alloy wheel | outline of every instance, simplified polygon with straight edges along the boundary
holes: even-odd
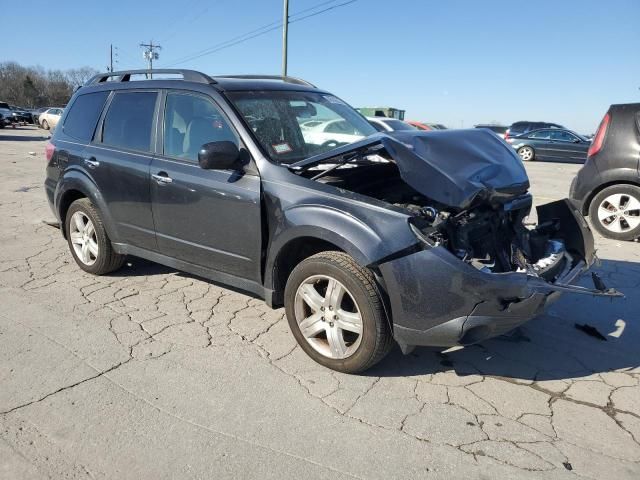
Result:
[[[99,251],[97,236],[94,225],[90,218],[84,212],[78,211],[73,214],[70,223],[70,240],[77,258],[84,264],[88,266],[93,265],[96,261],[98,257]]]
[[[615,233],[623,233],[637,228],[640,224],[640,200],[632,195],[621,193],[617,193],[607,196],[601,203],[598,208],[598,218],[602,226],[608,230]]]
[[[533,154],[534,156],[533,150],[529,147],[524,147],[517,151],[523,161],[529,161],[533,159]]]
[[[355,353],[361,343],[363,327],[362,316],[351,292],[340,282],[334,278],[324,275],[314,275],[304,280],[297,289],[295,299],[295,318],[302,335],[311,347],[323,356],[333,359],[346,359]]]

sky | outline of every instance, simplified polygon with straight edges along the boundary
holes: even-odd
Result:
[[[407,110],[406,118],[441,123],[457,128],[488,122],[511,123],[522,119],[560,123],[583,134],[593,133],[610,103],[640,102],[640,0],[509,0],[355,0],[347,5],[289,24],[288,75],[301,77],[357,106],[390,106]],[[277,74],[281,72],[282,34],[279,28],[227,48],[191,59],[196,53],[212,49],[266,25],[276,27],[282,18],[283,0],[122,0],[96,1],[62,0],[54,4],[43,0],[18,1],[0,0],[0,17],[8,30],[19,27],[24,36],[0,43],[0,62],[10,61],[52,69],[64,69],[90,66],[104,71],[109,62],[109,44],[116,46],[116,69],[146,68],[139,43],[157,42],[163,47],[153,67],[164,68],[186,58],[175,68],[193,68],[210,74],[248,73]],[[290,0],[290,15],[294,19],[349,0]]]

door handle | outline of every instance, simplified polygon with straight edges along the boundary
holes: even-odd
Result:
[[[100,162],[94,159],[96,158],[92,157],[90,158],[84,158],[83,161],[86,166],[92,169],[94,169],[100,165]]]
[[[160,172],[157,174],[152,174],[152,178],[159,184],[168,184],[172,183],[173,180],[165,173],[167,172]]]

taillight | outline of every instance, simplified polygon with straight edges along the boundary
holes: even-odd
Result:
[[[610,120],[610,115],[611,114],[607,113],[602,120],[599,126],[596,134],[588,150],[587,156],[589,157],[596,154],[601,150],[607,131]]]
[[[509,130],[507,129],[504,135],[504,139],[505,141],[509,139],[510,138],[509,135]]]
[[[55,146],[52,142],[48,141],[45,146],[45,155],[47,162],[50,162],[53,156],[53,154],[55,150]]]

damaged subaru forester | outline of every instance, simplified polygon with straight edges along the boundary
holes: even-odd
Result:
[[[297,78],[260,76],[212,76],[189,70],[159,70],[151,80],[143,70],[99,74],[75,93],[47,147],[46,193],[74,259],[83,270],[100,276],[122,267],[126,254],[144,258],[260,296],[273,308],[284,306],[291,331],[302,349],[317,362],[335,370],[352,373],[365,371],[383,358],[395,342],[406,353],[416,346],[446,347],[473,344],[509,331],[538,315],[563,292],[611,296],[621,295],[593,274],[594,288],[570,285],[596,261],[592,234],[583,218],[566,199],[537,207],[537,225],[529,223],[532,205],[528,178],[519,156],[492,132],[477,129],[380,134],[355,110],[335,96]]]

